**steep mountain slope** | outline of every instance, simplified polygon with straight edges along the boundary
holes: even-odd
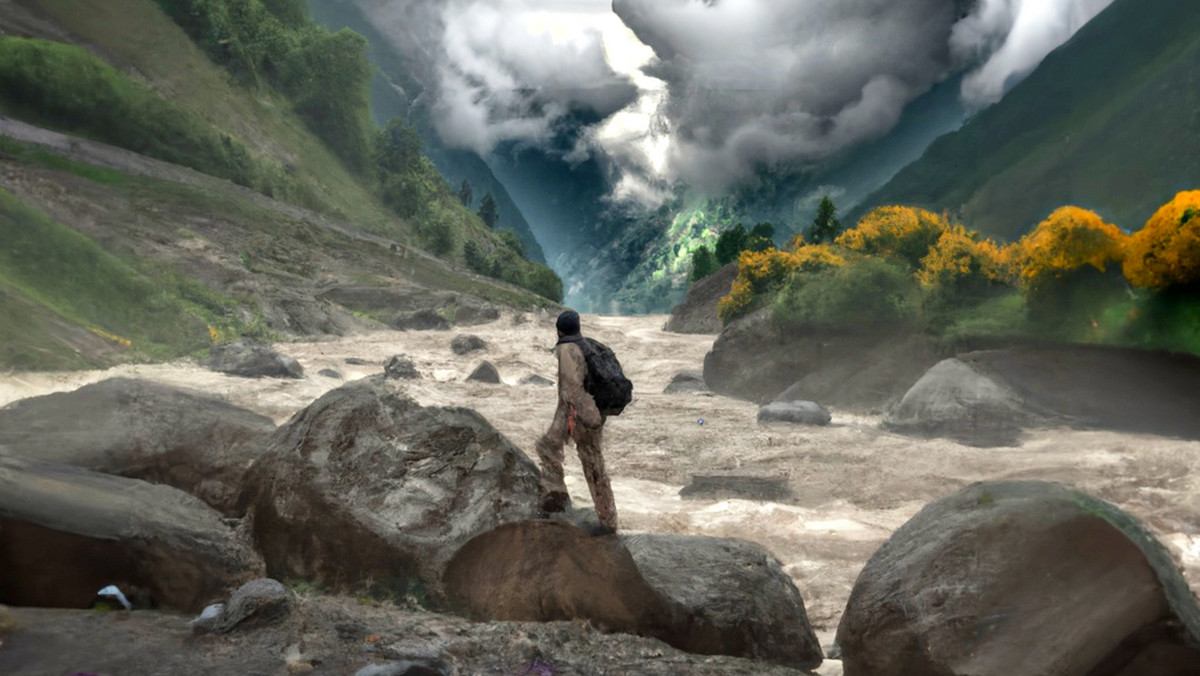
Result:
[[[1130,231],[1138,229],[1158,206],[1178,190],[1195,187],[1200,177],[1200,13],[1190,0],[1118,0],[1077,33],[1074,38],[1047,57],[1037,70],[996,104],[973,117],[963,128],[936,141],[922,157],[867,199],[857,213],[877,204],[905,203],[954,213],[980,232],[1010,238],[1020,236],[1059,205],[1074,204],[1093,209]]]
[[[312,131],[277,91],[240,85],[202,52],[153,0],[17,0],[0,12],[1,114],[19,115],[26,123],[0,116],[0,240],[7,244],[0,256],[0,369],[54,369],[100,366],[122,361],[169,359],[243,336],[267,339],[336,334],[389,324],[400,310],[434,309],[452,319],[483,303],[529,308],[553,303],[526,290],[463,270],[412,245],[422,233],[385,206],[370,174],[354,174]],[[445,188],[430,205],[455,222],[455,247],[470,242],[506,247],[454,201]],[[216,163],[196,161],[185,152],[197,148],[213,151]],[[93,107],[91,115],[79,115],[80,106],[98,101],[121,108]],[[37,95],[14,94],[13,81]]]
[[[472,208],[476,208],[484,195],[491,194],[496,202],[499,215],[497,228],[511,230],[521,238],[529,258],[539,262],[545,262],[543,250],[523,213],[483,159],[471,152],[447,148],[432,128],[427,102],[422,97],[425,91],[427,74],[420,73],[421,61],[399,53],[392,42],[380,33],[356,4],[334,0],[309,0],[308,5],[314,20],[334,31],[346,26],[368,39],[368,56],[379,70],[372,84],[372,114],[377,124],[384,126],[390,119],[398,117],[415,126],[421,134],[423,149],[453,189],[457,190],[464,179],[472,186],[473,197]]]

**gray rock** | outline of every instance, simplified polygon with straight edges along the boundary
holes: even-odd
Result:
[[[935,365],[913,385],[899,402],[889,409],[883,423],[885,429],[914,435],[949,437],[970,445],[983,446],[1016,445],[1023,426],[1035,420],[1036,416],[1015,392],[959,359],[947,359]]]
[[[823,660],[821,648],[807,617],[803,598],[793,582],[783,571],[777,559],[759,545],[734,539],[671,535],[637,534],[622,538],[643,577],[658,596],[666,601],[672,620],[663,641],[689,652],[742,656],[801,669],[815,669]]]
[[[713,274],[692,283],[689,287],[684,301],[672,309],[665,330],[678,333],[705,334],[717,334],[722,330],[722,324],[718,316],[718,301],[724,296],[728,295],[737,274],[737,263],[729,263]]]
[[[454,673],[449,666],[443,660],[421,660],[406,660],[376,665],[369,665],[357,671],[354,676],[450,676]]]
[[[519,384],[523,386],[538,387],[551,387],[555,386],[555,382],[537,374],[530,374],[520,379]]]
[[[67,392],[20,400],[0,409],[0,445],[13,455],[69,465],[174,486],[201,499],[227,515],[237,515],[236,503],[247,466],[257,457],[275,427],[273,420],[229,404],[208,394],[147,381],[115,378]]]
[[[663,394],[678,394],[689,393],[708,392],[708,388],[704,381],[703,373],[695,371],[684,371],[675,375],[667,386],[663,389]]]
[[[684,498],[717,500],[730,498],[772,501],[790,500],[793,496],[787,484],[786,478],[777,476],[755,476],[740,474],[711,474],[709,475],[694,475],[691,483],[680,490],[679,495]]]
[[[342,379],[342,374],[336,370],[330,369],[323,369],[318,372],[318,375],[329,378],[338,379]]]
[[[260,578],[246,583],[237,589],[224,606],[211,631],[215,633],[227,633],[237,628],[248,628],[273,622],[287,616],[291,610],[291,592],[278,581],[267,578]]]
[[[570,522],[568,518],[510,523],[472,539],[457,552],[445,571],[445,587],[456,608],[476,620],[539,621],[584,620],[608,630],[654,636],[673,646],[693,653],[742,656],[797,668],[811,668],[821,664],[821,650],[808,622],[801,595],[773,557],[755,544],[734,540],[645,535],[621,537],[610,534],[593,535]]]
[[[441,574],[445,563],[465,541],[504,522],[531,516],[537,508],[538,472],[528,458],[474,411],[458,408],[423,407],[407,397],[395,382],[376,375],[330,391],[277,430],[264,454],[248,473],[246,493],[253,539],[274,577],[309,579],[333,589],[352,589],[369,581],[395,595],[411,594],[435,606],[441,602]]]
[[[223,612],[225,607],[225,603],[215,603],[204,608],[198,616],[189,622],[189,626],[195,633],[205,633],[212,632],[217,625]]]
[[[786,331],[775,325],[767,308],[729,323],[715,341],[704,362],[704,380],[713,392],[766,404],[786,390],[797,385],[796,397],[850,410],[881,410],[900,398],[926,370],[946,356],[946,348],[929,336],[901,329],[858,334],[814,329]]]
[[[836,635],[846,676],[887,674],[1008,676],[1014,674],[1103,674],[1117,676],[1176,676],[1193,673],[1200,662],[1200,607],[1170,554],[1140,523],[1116,507],[1081,492],[1046,482],[981,482],[926,506],[887,541],[868,562],[856,581]]]
[[[465,380],[473,382],[479,382],[491,384],[499,384],[502,382],[496,367],[489,362],[483,360]]]
[[[27,606],[87,608],[100,588],[112,584],[123,589],[147,589],[152,604],[193,613],[247,579],[262,576],[263,562],[207,505],[178,489],[59,464],[0,456],[0,581],[0,603]]]
[[[420,376],[415,367],[411,359],[406,355],[395,355],[387,360],[384,365],[384,369],[385,377],[391,379],[418,379]]]
[[[450,345],[452,351],[458,355],[464,355],[474,351],[484,350],[487,349],[487,343],[477,336],[468,334],[455,336]]]
[[[827,425],[831,422],[831,414],[821,405],[811,401],[793,401],[791,402],[774,402],[760,408],[757,417],[758,422],[783,422],[787,423],[822,426]]]
[[[393,327],[399,330],[450,330],[450,322],[433,310],[420,310],[412,312],[400,312],[392,323]]]
[[[344,362],[349,365],[355,365],[360,366],[367,365],[370,363],[362,358],[350,357],[344,359]]]
[[[211,349],[209,357],[201,361],[201,365],[211,370],[242,377],[262,377],[303,378],[303,369],[297,361],[291,357],[275,351],[265,345],[247,341],[237,342],[215,346]]]

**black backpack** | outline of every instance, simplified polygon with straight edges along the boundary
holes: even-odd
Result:
[[[595,340],[585,337],[579,344],[585,356],[587,371],[584,382],[584,389],[593,396],[598,409],[603,415],[610,416],[620,415],[632,399],[633,384],[625,377],[619,362],[611,349]]]

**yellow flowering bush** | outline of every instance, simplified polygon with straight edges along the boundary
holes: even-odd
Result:
[[[958,285],[967,280],[975,279],[989,282],[1008,283],[1012,276],[1008,253],[989,239],[979,239],[978,234],[961,226],[952,226],[944,232],[922,260],[915,278],[927,289],[947,288]]]
[[[1090,266],[1102,273],[1110,263],[1121,263],[1128,238],[1118,227],[1104,221],[1092,211],[1068,205],[1057,210],[1017,243],[1012,255],[1022,283],[1028,289],[1083,267]]]
[[[844,265],[845,260],[827,245],[803,245],[792,251],[781,251],[773,248],[762,251],[742,251],[738,259],[738,274],[731,288],[731,292],[718,302],[718,315],[724,323],[750,311],[763,296],[778,289],[797,271],[808,272]]]
[[[1181,192],[1156,212],[1141,230],[1130,237],[1126,247],[1123,268],[1126,279],[1136,286],[1157,289],[1200,283],[1200,190]]]
[[[943,217],[923,209],[903,206],[887,206],[874,209],[860,220],[856,227],[841,234],[835,241],[837,245],[854,252],[887,258],[902,262],[915,269],[949,226]]]

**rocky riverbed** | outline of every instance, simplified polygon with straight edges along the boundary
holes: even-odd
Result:
[[[1113,503],[1140,519],[1171,551],[1194,590],[1200,583],[1200,443],[1153,435],[1054,428],[1025,431],[1012,447],[978,448],[943,439],[915,439],[881,430],[881,416],[832,409],[832,423],[822,428],[757,422],[757,404],[704,392],[662,393],[678,372],[699,370],[715,336],[663,332],[664,316],[630,317],[584,316],[584,332],[614,348],[634,386],[634,402],[606,427],[605,454],[624,531],[745,538],[773,552],[800,591],[821,644],[829,648],[857,576],[884,540],[927,504],[980,480],[1036,479],[1063,483]],[[305,375],[300,379],[246,378],[215,373],[189,361],[151,365],[125,365],[101,372],[0,374],[0,405],[120,376],[198,389],[281,423],[330,390],[384,370],[384,363],[395,354],[408,355],[420,378],[403,381],[407,393],[423,406],[463,406],[477,411],[527,455],[549,420],[555,404],[554,388],[528,381],[531,375],[554,380],[553,317],[547,314],[505,315],[489,324],[445,330],[368,333],[321,341],[280,344],[274,347],[299,361]],[[766,500],[715,493],[679,494],[697,475],[759,478],[787,488]],[[577,460],[568,456],[567,484],[576,505],[588,505],[588,493]],[[501,384],[466,381],[484,359],[496,367]],[[485,347],[459,355],[450,344],[462,334],[478,335]],[[840,661],[830,659],[816,673],[841,674]],[[19,616],[27,622],[52,623],[53,614]]]

